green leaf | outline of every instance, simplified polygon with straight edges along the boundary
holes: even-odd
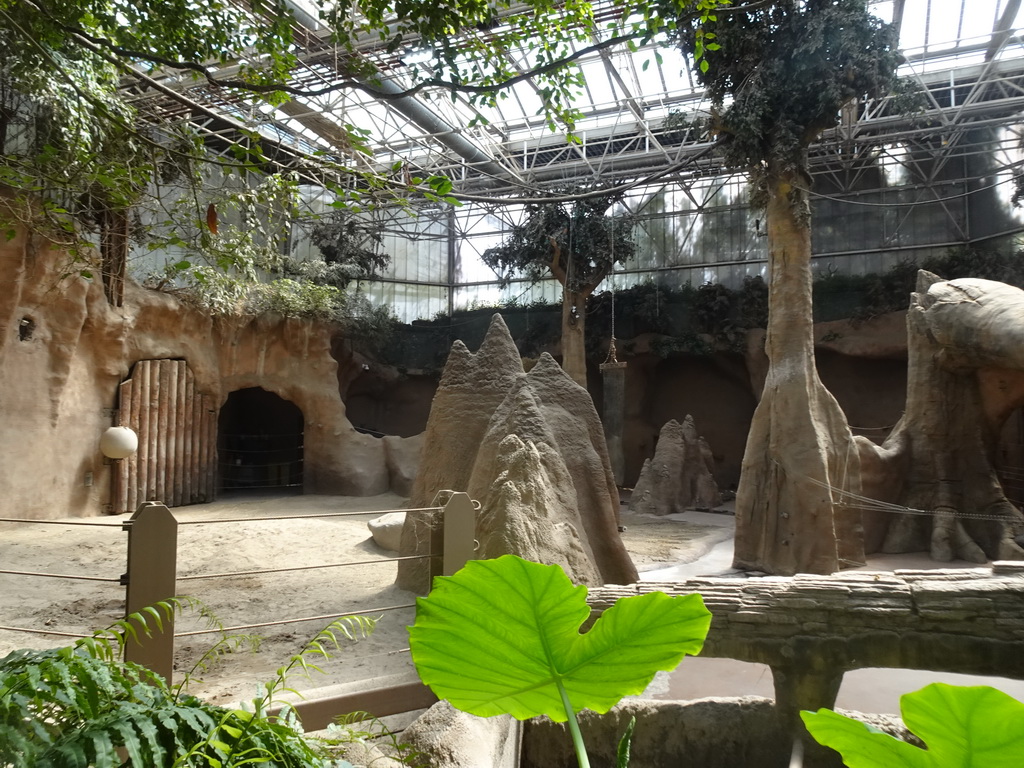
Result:
[[[636,724],[636,717],[631,717],[626,729],[618,744],[617,753],[616,768],[628,768],[630,757],[630,752],[632,737]]]
[[[508,713],[521,720],[543,714],[560,723],[569,717],[558,688],[562,686],[573,711],[585,707],[604,714],[624,696],[642,692],[658,670],[672,670],[686,654],[699,653],[711,619],[699,595],[673,597],[657,592],[620,599],[583,635],[578,630],[590,615],[585,586],[574,586],[559,566],[540,565],[508,554],[495,560],[472,561],[452,577],[437,577],[432,594],[417,600],[417,617],[410,631],[411,654],[423,682],[458,709],[481,716]]]
[[[826,709],[821,709],[816,713],[808,711],[800,712],[806,728],[818,742],[841,753],[848,768],[923,768],[934,765],[928,759],[926,752],[855,720]]]
[[[996,689],[986,686],[964,687],[935,683],[901,697],[901,712],[906,726],[926,743],[928,750],[922,750],[829,710],[800,713],[808,730],[819,742],[840,752],[848,768],[1019,768],[1024,750],[1024,704]]]

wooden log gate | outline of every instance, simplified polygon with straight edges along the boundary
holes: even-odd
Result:
[[[195,378],[185,360],[162,359],[137,361],[130,377],[119,386],[118,425],[133,428],[139,439],[139,450],[130,457],[116,462],[112,474],[111,512],[119,514],[134,510],[144,502],[157,500],[170,507],[213,501],[216,495],[217,429],[217,409],[213,396],[196,391]]]

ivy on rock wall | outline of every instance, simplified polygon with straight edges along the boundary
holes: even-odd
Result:
[[[635,349],[635,337],[651,333],[650,351],[663,357],[678,355],[708,355],[724,351],[741,352],[747,330],[767,326],[767,286],[761,277],[747,277],[738,290],[718,284],[669,288],[650,283],[593,295],[588,305],[587,359],[594,365],[605,361],[612,329],[612,309],[619,358],[628,357]],[[918,262],[909,259],[878,275],[827,274],[814,281],[815,322],[849,319],[856,322],[907,308],[919,269],[925,269],[948,279],[975,277],[995,280],[1024,288],[1024,252],[1004,253],[989,248],[963,247]],[[492,315],[500,311],[523,357],[534,357],[556,350],[560,334],[560,308],[554,304],[535,303],[528,305],[478,307],[395,328],[380,360],[401,370],[435,372],[442,368],[453,340],[460,339],[471,349],[479,347]]]

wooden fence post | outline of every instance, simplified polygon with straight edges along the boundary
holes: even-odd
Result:
[[[149,606],[173,598],[176,593],[177,520],[164,504],[150,501],[142,503],[125,527],[128,533],[127,572],[122,580],[126,588],[126,616],[138,612]],[[161,611],[162,627],[155,626],[153,617],[147,616],[149,632],[138,631],[137,639],[128,638],[125,647],[125,660],[145,666],[165,678],[168,685],[172,684],[174,644],[174,611],[168,615]]]
[[[463,567],[467,561],[475,558],[475,531],[476,513],[473,502],[467,494],[460,491],[451,494],[443,509],[443,575],[450,576]]]

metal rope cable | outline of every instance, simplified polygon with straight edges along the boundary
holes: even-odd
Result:
[[[213,634],[218,634],[253,629],[278,626],[315,621],[327,621],[351,616],[413,608],[416,608],[415,604],[404,604],[393,606],[344,612],[346,613],[324,615],[274,621],[204,630],[198,630],[174,634],[176,638]]]
[[[250,517],[194,520],[178,520],[179,526],[190,525],[201,525],[219,523],[253,522],[339,517],[374,515],[382,515],[395,512],[407,513],[416,512],[440,511],[442,507],[426,507],[424,508],[380,510],[373,510],[357,512],[344,512],[322,513],[291,515],[280,515],[261,517]]]
[[[50,520],[31,519],[9,518],[0,518],[0,523],[22,523],[33,524],[56,525],[103,527],[121,529],[122,523],[99,523],[72,521]]]
[[[292,466],[302,466],[302,459],[289,459],[287,460],[261,464],[253,463],[238,464],[228,461],[221,461],[217,462],[218,466],[222,468],[237,468],[240,470],[247,470],[257,468]],[[270,451],[265,453],[271,453]]]
[[[0,625],[0,630],[18,632],[30,634],[47,635],[76,638],[80,639],[93,636],[90,634],[80,634],[46,630],[42,630],[19,627],[5,626]]]
[[[881,501],[839,488],[832,485],[803,474],[797,473],[795,476],[820,487],[825,488],[839,496],[860,502],[860,504],[846,504],[847,508],[877,511],[896,514],[932,516],[936,515],[936,510],[923,510]],[[1005,515],[988,515],[981,513],[973,513],[956,511],[956,518],[996,521],[1004,521],[1008,519]],[[773,460],[777,465],[781,466],[777,461]]]
[[[71,580],[91,581],[115,583],[121,584],[120,577],[114,578],[61,574],[57,574],[38,572],[33,572],[9,570],[0,570],[0,574],[55,578]]]
[[[380,563],[388,563],[404,561],[429,559],[439,557],[441,555],[416,555],[400,557],[317,565],[288,567],[281,568],[206,574],[201,574],[177,577],[177,581],[213,579],[278,573],[350,566],[357,565],[370,565]]]
[[[896,425],[895,423],[887,426],[871,427],[863,427],[850,425],[849,428],[856,431],[877,431],[879,432],[892,430]]]
[[[912,202],[894,202],[880,203],[854,200],[812,191],[808,188],[804,191],[811,197],[822,198],[849,205],[890,208],[897,207],[907,207],[946,202],[967,197],[977,193],[992,189],[1015,180],[1011,177],[966,192],[944,197],[938,197]],[[1002,170],[1009,170],[1022,164],[1018,162],[1007,166]],[[922,189],[931,189],[931,187],[922,187]],[[973,179],[964,179],[968,181]]]

